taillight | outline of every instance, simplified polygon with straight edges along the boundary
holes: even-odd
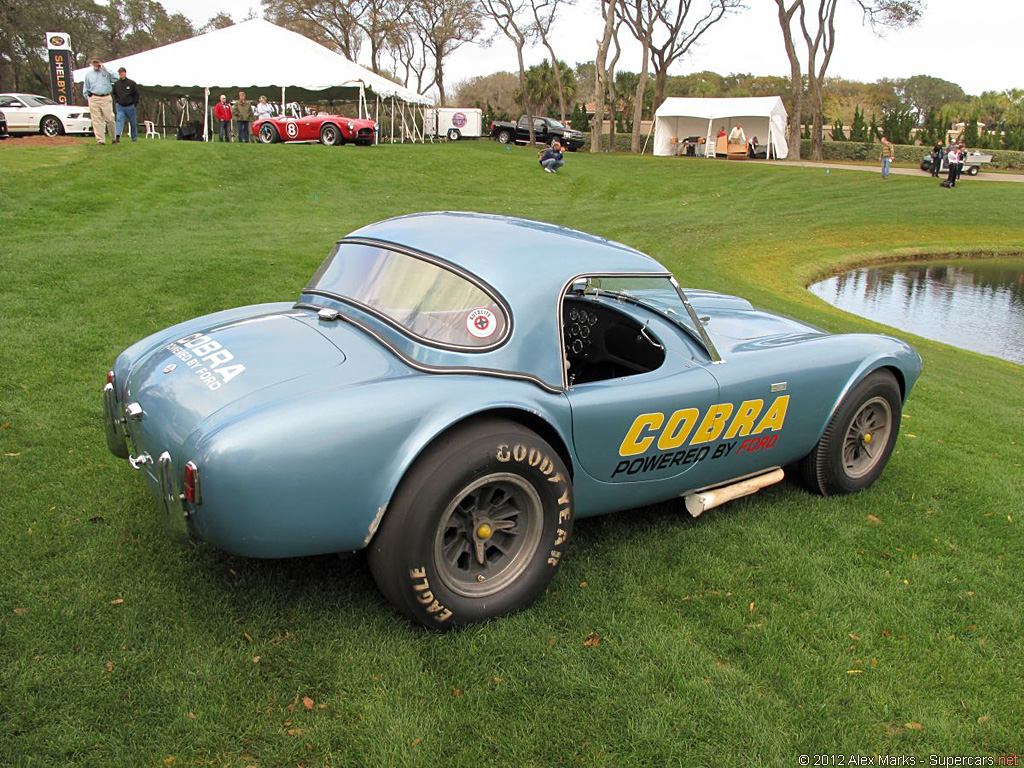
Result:
[[[190,461],[185,464],[183,480],[183,490],[185,498],[193,504],[199,504],[201,500],[199,471],[194,462]]]

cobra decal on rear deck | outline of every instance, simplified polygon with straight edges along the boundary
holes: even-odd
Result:
[[[779,435],[754,436],[766,431],[777,432],[783,429],[790,396],[782,395],[774,400],[763,415],[764,403],[762,399],[745,400],[737,407],[730,403],[712,404],[702,417],[698,408],[686,408],[677,410],[667,417],[661,412],[639,414],[634,420],[619,447],[619,456],[636,458],[619,461],[611,477],[624,473],[630,475],[692,464],[709,458],[713,460],[744,452],[752,452],[773,448]],[[640,457],[655,444],[661,453]],[[707,445],[720,439],[726,440],[714,447]],[[732,438],[752,436],[742,442]]]
[[[171,352],[198,376],[211,391],[215,391],[245,371],[245,365],[238,363],[225,365],[235,359],[234,355],[211,337],[201,333],[193,333],[167,345],[165,349]]]

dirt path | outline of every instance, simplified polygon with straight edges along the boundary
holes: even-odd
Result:
[[[863,165],[802,161],[786,161],[783,165],[818,168],[859,171],[875,173],[880,175],[881,171],[880,165]],[[978,176],[973,177],[965,175],[959,181],[998,181],[1024,183],[1024,174],[990,173],[981,170]],[[891,174],[898,175],[914,176],[928,178],[926,172],[913,168],[892,167]]]

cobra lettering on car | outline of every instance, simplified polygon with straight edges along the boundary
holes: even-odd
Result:
[[[611,476],[639,474],[674,467],[685,466],[708,459],[713,460],[746,452],[750,453],[774,447],[779,437],[777,433],[783,428],[790,398],[788,394],[776,397],[765,411],[765,401],[757,398],[744,401],[737,406],[728,402],[711,405],[702,416],[698,408],[681,408],[668,415],[662,412],[642,413],[635,418],[619,446],[619,455],[624,458],[618,462]],[[649,456],[642,456],[654,445],[659,451]],[[722,441],[712,447],[721,437]]]
[[[227,364],[235,359],[232,353],[208,335],[198,332],[189,335],[169,344],[165,348],[172,353],[197,375],[211,391],[215,391],[244,372],[246,367],[240,363]]]

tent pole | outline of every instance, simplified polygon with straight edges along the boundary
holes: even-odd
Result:
[[[645,154],[648,143],[654,130],[655,125],[657,118],[655,115],[655,119],[652,122],[647,136],[645,140],[644,145],[641,152],[642,155]]]
[[[376,97],[375,115],[374,119],[375,125],[375,133],[374,144],[379,146],[379,132],[378,128],[379,124],[380,104],[380,98],[378,94]]]
[[[391,144],[394,144],[394,134],[395,112],[395,98],[393,95],[391,105],[390,116],[391,120],[390,137]]]
[[[281,115],[282,117],[286,116],[285,96],[286,92],[284,86],[282,86],[281,91]]]
[[[708,128],[705,146],[705,159],[716,157],[713,151],[712,139],[713,118],[709,118]],[[712,154],[708,155],[709,149],[712,149]]]
[[[164,140],[166,137],[166,101],[161,101],[161,127],[162,133]]]
[[[204,90],[204,128],[203,141],[208,141],[208,137],[209,129],[208,131],[209,119],[209,89],[207,86]]]

